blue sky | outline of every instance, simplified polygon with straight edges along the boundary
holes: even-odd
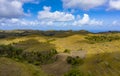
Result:
[[[25,29],[50,30],[81,30],[98,31],[105,31],[116,30],[120,31],[120,0],[0,0],[0,29],[6,30],[21,29]]]

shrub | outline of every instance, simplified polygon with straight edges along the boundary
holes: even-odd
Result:
[[[18,48],[16,48],[11,45],[0,45],[0,56],[4,56],[12,58],[13,56],[13,58],[17,58],[20,57],[21,53],[22,55],[23,50]]]
[[[28,61],[26,62],[30,63],[37,65],[42,64],[47,64],[52,62],[56,60],[52,59],[52,58],[56,53],[57,55],[57,51],[54,49],[50,51],[36,52],[24,52],[22,55],[23,58],[21,59]]]
[[[94,44],[96,42],[110,42],[116,40],[120,40],[120,37],[118,36],[111,36],[104,35],[100,36],[88,36],[84,38],[86,39],[90,42],[88,43]]]
[[[40,52],[42,51],[35,52],[31,51],[33,52],[24,52],[22,49],[16,48],[11,45],[0,45],[0,56],[11,58],[13,58],[18,61],[27,61],[29,63],[36,65],[43,64],[47,64],[52,62],[56,60],[57,59],[53,59],[53,57],[56,53],[57,55],[57,53],[56,49],[52,49],[51,51],[44,51]]]
[[[83,59],[82,59],[78,56],[74,57],[68,56],[67,59],[67,63],[73,65],[80,65],[84,63]]]
[[[65,74],[64,76],[83,76],[83,73],[79,71],[81,70],[75,70],[77,69],[73,70],[72,70]]]
[[[70,50],[66,49],[65,48],[64,53],[70,53]]]

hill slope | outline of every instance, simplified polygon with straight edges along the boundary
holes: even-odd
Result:
[[[36,31],[37,32],[30,31],[24,31],[21,33],[25,33],[27,32],[27,35],[21,36],[16,36],[1,38],[0,40],[0,44],[4,45],[11,44],[15,47],[21,48],[25,50],[24,51],[28,52],[33,52],[49,51],[54,48],[55,49],[58,51],[58,54],[52,58],[56,58],[57,55],[57,59],[55,62],[48,64],[39,65],[39,66],[37,66],[23,62],[17,62],[12,59],[1,57],[0,58],[0,76],[42,76],[46,76],[47,73],[48,74],[58,76],[64,75],[65,73],[70,71],[72,69],[77,69],[84,74],[82,75],[85,76],[101,76],[102,73],[102,76],[120,76],[120,52],[120,34],[119,32],[115,33],[107,32],[109,33],[100,33],[94,34],[87,32],[85,32],[81,34],[80,32],[64,31],[56,31],[58,32],[53,31],[49,32],[50,31],[44,32],[40,31],[42,32]],[[75,56],[83,56],[82,51],[85,55],[81,58],[84,60],[84,64],[75,66],[71,65],[66,62],[66,58],[72,53],[73,53],[76,52]],[[66,50],[70,50],[69,51],[68,53],[63,52]],[[45,75],[42,71],[43,71],[46,73]],[[41,65],[42,68],[42,70],[40,68]],[[8,71],[7,72],[7,73],[4,72]]]

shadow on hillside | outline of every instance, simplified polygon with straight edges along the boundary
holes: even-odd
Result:
[[[84,64],[76,68],[82,71],[80,72],[83,72],[85,74],[82,76],[102,76],[100,75],[105,76],[120,76],[120,52],[118,51],[119,52],[105,53],[97,54],[86,58]]]
[[[104,53],[98,54],[88,57],[87,56],[84,60],[84,64],[77,66],[72,66],[68,64],[67,64],[66,60],[67,56],[67,54],[64,54],[64,56],[62,55],[60,55],[58,61],[54,63],[46,65],[43,65],[42,68],[46,73],[57,76],[62,76],[66,73],[69,73],[70,69],[79,69],[79,71],[83,73],[83,76],[102,76],[100,75],[105,76],[120,76],[120,52],[115,52],[111,53]]]

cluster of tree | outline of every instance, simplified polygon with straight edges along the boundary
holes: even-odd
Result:
[[[6,36],[4,35],[0,35],[0,39],[6,38]]]
[[[12,30],[10,31],[0,31],[0,39],[5,38],[15,37],[19,37],[31,35],[37,34],[40,35],[40,31],[36,30]]]
[[[30,35],[26,33],[12,33],[0,32],[0,39],[13,37],[18,37]]]
[[[111,34],[112,33],[113,34],[120,33],[120,31],[108,31],[104,32],[98,32],[101,34]]]
[[[12,47],[14,46],[8,45],[0,45],[0,56],[3,56],[13,58],[19,58],[23,51],[24,50],[17,48]]]
[[[109,42],[115,40],[119,40],[120,38],[119,36],[108,36],[105,35],[101,36],[89,36],[84,38],[88,40],[89,40],[89,41],[94,43],[95,42]]]
[[[13,58],[18,60],[21,61],[28,61],[26,62],[31,63],[37,65],[50,63],[56,60],[55,57],[53,60],[53,56],[58,53],[57,52],[55,49],[54,49],[50,51],[36,52],[26,52],[21,49],[13,47],[12,45],[0,45],[0,56],[5,57]]]
[[[74,57],[68,56],[67,59],[66,59],[68,64],[75,65],[82,65],[84,62],[85,61],[78,56]]]
[[[57,51],[54,49],[50,51],[36,52],[24,52],[22,56],[24,58],[21,60],[25,60],[29,62],[27,63],[31,63],[36,65],[45,64],[51,63],[55,61],[57,59],[53,57],[56,53],[57,55]]]

